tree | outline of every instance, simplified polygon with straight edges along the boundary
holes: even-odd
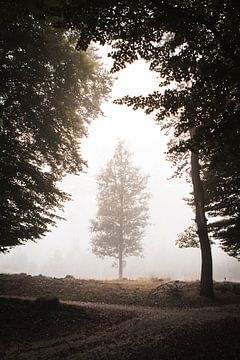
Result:
[[[220,149],[230,147],[232,140],[227,136],[230,130],[238,135],[234,137],[235,145],[239,141],[239,110],[240,90],[239,82],[240,66],[240,32],[239,23],[240,9],[239,2],[234,0],[134,0],[130,2],[125,0],[107,0],[103,1],[89,0],[87,3],[83,1],[77,2],[70,0],[64,9],[57,5],[55,10],[59,9],[63,20],[59,19],[63,26],[81,29],[81,35],[76,47],[85,49],[91,41],[98,41],[103,44],[107,42],[113,44],[114,49],[111,55],[115,59],[114,70],[119,70],[140,57],[150,61],[150,69],[158,72],[162,79],[161,86],[166,88],[147,97],[126,98],[124,102],[137,108],[142,107],[149,113],[153,111],[157,111],[156,120],[162,123],[164,127],[170,126],[175,129],[175,135],[180,143],[175,147],[176,153],[191,151],[198,156],[199,160],[211,161]],[[211,275],[209,272],[208,281],[201,280],[201,295],[213,296]],[[194,136],[186,135],[193,126],[197,130]],[[206,230],[205,232],[204,248],[208,241]],[[177,86],[166,89],[174,81]],[[207,260],[207,267],[211,273],[211,264]],[[202,174],[200,167],[198,175]],[[232,220],[237,221],[236,215]],[[233,172],[232,177],[237,178]]]
[[[235,142],[233,138],[237,135],[233,133],[231,137],[233,139],[231,151],[225,148],[213,157],[204,172],[204,176],[203,178],[207,201],[206,207],[207,213],[210,219],[209,230],[212,236],[220,245],[220,247],[230,255],[240,260],[240,239],[239,235],[240,231],[240,200],[239,196],[240,188],[240,160],[238,155],[240,151],[240,139],[239,137],[238,145],[234,147]]]
[[[109,78],[92,52],[77,52],[72,44],[74,32],[67,33],[52,28],[44,21],[38,21],[32,16],[22,11],[21,2],[2,2],[1,6],[0,41],[0,184],[1,191],[0,212],[0,252],[5,252],[10,248],[30,240],[35,240],[44,235],[59,217],[56,213],[56,209],[62,207],[63,201],[69,198],[67,194],[61,191],[58,186],[59,181],[68,173],[78,174],[86,164],[80,153],[80,139],[87,134],[87,124],[100,113],[100,104],[108,92],[110,83]]]
[[[240,165],[238,156],[240,143],[235,147],[235,151],[231,148],[230,154],[227,148],[220,151],[212,157],[208,163],[204,163],[202,172],[203,184],[205,195],[206,213],[209,220],[208,225],[208,231],[212,239],[226,252],[230,255],[240,260],[240,242],[239,238],[240,222],[240,211],[239,192],[240,176],[239,171]],[[190,247],[199,245],[193,228],[187,230],[177,239],[177,244],[181,247]],[[192,206],[193,202],[192,200],[188,203]],[[232,133],[232,137],[236,136]],[[233,144],[238,144],[233,141]]]
[[[177,245],[181,248],[186,248],[190,247],[195,248],[199,248],[199,239],[197,236],[197,229],[195,223],[191,225],[181,233],[179,234],[176,240],[176,245]]]
[[[149,193],[146,187],[147,183],[148,177],[142,173],[140,169],[132,165],[132,155],[127,149],[124,143],[120,141],[115,150],[113,157],[100,172],[97,178],[98,188],[98,193],[97,202],[98,210],[95,219],[91,220],[91,232],[93,233],[92,244],[92,250],[98,256],[102,257],[109,256],[118,260],[119,275],[119,279],[122,279],[123,267],[123,260],[129,256],[139,256],[142,252],[142,248],[141,241],[143,237],[145,228],[148,223],[148,207]]]

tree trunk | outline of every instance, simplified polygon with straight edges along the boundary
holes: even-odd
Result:
[[[119,257],[119,277],[118,275],[120,281],[121,279],[122,281],[123,273],[123,261],[122,250],[120,246]]]
[[[197,152],[191,152],[191,169],[193,188],[196,217],[197,231],[199,237],[201,250],[201,257],[202,261],[201,268],[200,294],[200,295],[208,297],[214,297],[213,283],[213,279],[212,258],[211,247],[208,235],[207,225],[207,221],[205,216],[204,195],[204,191],[200,175],[199,157]]]
[[[123,200],[124,194],[123,181],[122,170],[121,168],[120,177],[120,229],[119,254],[119,280],[122,280],[123,274],[123,217],[124,209]],[[121,155],[121,163],[122,161],[122,153]]]

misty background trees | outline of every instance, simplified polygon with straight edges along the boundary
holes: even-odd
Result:
[[[38,21],[32,16],[21,12],[21,7],[12,8],[11,2],[6,2],[1,9],[0,40],[0,75],[1,79],[0,92],[0,180],[1,195],[0,208],[0,252],[5,252],[10,248],[30,240],[35,240],[44,235],[59,217],[56,211],[68,197],[66,193],[60,190],[58,184],[66,174],[78,174],[86,164],[80,153],[80,142],[87,132],[87,124],[100,113],[100,104],[109,92],[110,82],[109,77],[92,50],[87,53],[76,51],[73,44],[73,39],[76,34],[55,29],[43,21]]]
[[[93,237],[91,242],[92,246],[92,251],[98,256],[103,257],[107,256],[115,258],[118,263],[118,274],[120,280],[123,276],[123,268],[124,260],[130,256],[138,256],[142,254],[142,241],[144,234],[145,227],[147,226],[149,217],[148,210],[148,202],[150,195],[147,186],[148,177],[142,173],[141,169],[133,165],[132,155],[123,141],[119,141],[116,147],[112,158],[100,172],[97,178],[98,189],[97,202],[98,209],[95,219],[91,220],[91,230]]]

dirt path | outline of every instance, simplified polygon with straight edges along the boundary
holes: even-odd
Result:
[[[236,360],[240,359],[240,305],[232,305],[194,309],[164,309],[136,306],[115,305],[92,303],[68,302],[67,303],[83,309],[87,312],[93,310],[110,319],[114,317],[115,312],[123,314],[123,320],[116,323],[105,322],[104,325],[87,332],[82,331],[70,332],[66,335],[42,341],[27,342],[9,347],[3,355],[2,359],[6,360],[15,359],[21,360],[25,359],[32,360],[70,359],[97,360],[140,359],[144,360],[171,359],[230,359]]]

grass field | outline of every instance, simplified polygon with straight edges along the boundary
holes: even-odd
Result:
[[[102,281],[76,279],[70,276],[60,279],[41,276],[29,276],[25,274],[0,274],[0,360],[51,360],[56,359],[79,360],[184,360],[229,359],[240,360],[240,283],[223,282],[214,284],[216,299],[210,300],[199,296],[199,282],[185,282],[157,279],[122,280]],[[61,301],[52,303],[48,302],[53,298]]]
[[[26,274],[17,274],[13,275],[5,274],[0,274],[0,295],[33,297],[46,296],[56,296],[63,300],[67,300],[105,303],[165,307],[207,306],[211,305],[236,303],[240,302],[240,283],[220,282],[214,284],[216,299],[214,300],[207,299],[199,296],[199,282],[185,282],[160,279],[119,280],[103,281],[77,279],[71,276],[67,276],[63,279],[40,276],[30,276]]]

